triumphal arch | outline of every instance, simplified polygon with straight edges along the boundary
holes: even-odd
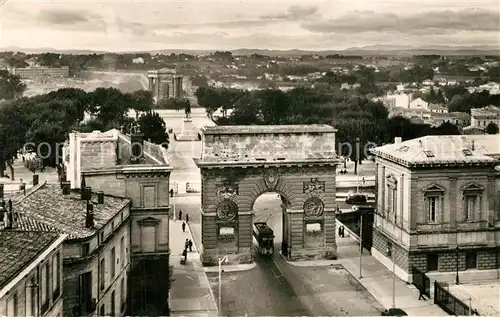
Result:
[[[319,258],[336,259],[335,222],[336,196],[336,165],[341,163],[335,151],[335,129],[327,125],[290,125],[288,126],[214,126],[202,128],[202,157],[193,159],[201,171],[202,187],[201,193],[202,235],[202,262],[206,265],[216,264],[219,258],[227,256],[230,263],[248,263],[253,261],[254,253],[252,240],[253,204],[260,195],[266,192],[276,192],[282,196],[283,226],[283,238],[281,252],[292,260]]]

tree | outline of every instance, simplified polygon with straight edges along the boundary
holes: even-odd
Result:
[[[27,87],[22,81],[19,76],[10,74],[7,70],[0,70],[0,100],[4,99],[11,100],[19,97],[23,94]]]
[[[164,148],[168,148],[169,142],[169,136],[167,132],[166,125],[164,121],[160,115],[156,112],[152,111],[148,111],[140,116],[137,122],[138,122],[140,129],[141,133],[143,133],[145,139],[157,144],[161,144]]]
[[[178,110],[184,109],[186,108],[189,101],[188,99],[168,98],[164,98],[160,100],[159,101],[156,106],[157,109],[170,109],[180,111]]]
[[[442,124],[437,127],[432,129],[434,133],[432,134],[443,135],[460,135],[460,131],[458,127],[452,123],[447,121],[448,122],[443,122]]]
[[[127,98],[130,103],[128,106],[131,109],[135,110],[136,115],[136,119],[138,118],[140,113],[150,111],[153,107],[153,97],[151,91],[141,90],[140,90],[125,94],[125,98]]]
[[[33,157],[28,159],[24,161],[24,163],[25,167],[33,173],[36,173],[37,170],[42,171],[44,167],[43,162],[41,158],[37,156],[35,156]]]
[[[98,88],[91,93],[90,110],[101,123],[105,130],[116,126],[120,126],[123,121],[128,110],[131,104],[129,99],[128,101],[122,92],[114,88]]]
[[[499,132],[499,128],[497,124],[493,122],[491,122],[486,126],[486,130],[485,130],[487,134],[498,134]]]

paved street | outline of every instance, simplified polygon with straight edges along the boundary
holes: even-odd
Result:
[[[379,315],[382,308],[378,302],[364,289],[351,274],[339,265],[309,268],[292,266],[286,263],[278,253],[282,239],[281,199],[274,192],[259,197],[254,206],[255,214],[255,221],[266,220],[275,232],[275,255],[270,259],[256,257],[257,266],[252,271],[223,273],[223,301],[222,310],[225,315],[257,315],[285,316],[358,315]],[[218,274],[207,273],[216,297],[218,290]]]

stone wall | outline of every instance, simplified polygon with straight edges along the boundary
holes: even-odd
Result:
[[[84,171],[98,168],[115,167],[117,159],[116,152],[116,148],[117,144],[116,141],[112,141],[88,140],[82,139],[81,144],[80,150],[81,156],[81,170]]]
[[[379,252],[387,257],[391,260],[394,258],[396,265],[404,271],[408,273],[411,272],[411,265],[414,263],[411,263],[409,253],[406,249],[397,244],[392,241],[381,232],[375,227],[373,229],[373,243],[372,247],[376,249]],[[391,243],[392,247],[390,257],[387,253],[388,247],[388,243]]]

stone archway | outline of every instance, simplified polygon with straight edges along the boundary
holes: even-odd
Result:
[[[315,258],[336,258],[335,225],[336,193],[335,183],[336,167],[341,162],[335,152],[335,128],[324,125],[298,126],[223,126],[202,128],[202,157],[194,160],[202,172],[202,262],[206,265],[214,265],[222,256],[228,256],[229,263],[247,263],[253,261],[252,228],[254,214],[252,208],[255,201],[261,194],[270,191],[279,193],[285,200],[283,215],[283,252],[292,260]]]

